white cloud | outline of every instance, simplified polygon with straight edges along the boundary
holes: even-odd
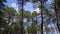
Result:
[[[17,7],[16,3],[12,3],[11,6],[11,7],[16,8]]]
[[[15,9],[17,10],[15,11],[18,11],[18,7],[16,3],[12,3],[10,7],[11,7]]]
[[[41,10],[38,8],[33,11],[36,11],[38,13],[40,13]]]

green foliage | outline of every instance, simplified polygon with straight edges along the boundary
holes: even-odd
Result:
[[[32,16],[35,17],[39,15],[35,10],[33,13],[32,11]]]
[[[23,14],[24,17],[27,18],[30,16],[30,12],[28,11],[24,11]]]
[[[27,31],[28,29],[28,33],[32,34],[35,33],[36,29],[36,27],[32,25],[30,26],[28,26]]]
[[[16,10],[14,8],[10,7],[6,7],[5,11],[3,11],[7,14],[12,14],[16,13]]]
[[[30,16],[30,12],[28,11],[23,11],[23,17],[28,18]],[[20,13],[16,15],[18,19],[19,18],[22,16],[22,11],[20,11]]]
[[[14,27],[19,25],[19,22],[14,22],[9,26],[13,26]]]
[[[42,5],[37,6],[41,9],[45,7]]]
[[[22,16],[20,14],[16,14],[16,17],[19,18]]]

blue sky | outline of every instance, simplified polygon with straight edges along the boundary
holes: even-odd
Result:
[[[12,7],[16,9],[18,12],[17,1],[18,0],[7,0],[8,2],[6,4],[7,6]],[[24,7],[25,10],[33,11],[33,7],[32,3],[27,3]]]
[[[17,0],[7,0],[7,1],[6,5],[10,7],[12,7],[16,9],[18,12],[17,4]],[[34,9],[32,3],[27,3],[24,7],[25,10],[33,11]],[[51,2],[51,0],[48,0],[48,4],[50,4]],[[46,6],[50,8],[49,5]]]
[[[12,3],[16,3],[16,0],[7,0],[7,1],[6,5],[10,6]]]

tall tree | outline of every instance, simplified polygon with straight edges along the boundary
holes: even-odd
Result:
[[[14,8],[10,7],[6,7],[4,12],[5,18],[8,18],[8,23],[9,25],[11,21],[15,15],[16,11]]]
[[[6,22],[3,18],[3,11],[5,7],[5,4],[3,4],[7,1],[5,0],[0,0],[0,27],[3,28],[1,27],[5,28],[6,26]],[[0,32],[0,34],[1,34],[1,33]]]
[[[44,2],[48,1],[47,0],[32,0],[33,3],[38,3],[40,1],[40,3],[41,7],[40,5],[41,13],[41,20],[42,18],[41,25],[41,34],[43,34],[43,9],[44,11],[43,6]]]
[[[21,27],[21,34],[24,34],[23,29],[24,28],[23,25],[23,13],[24,5],[25,5],[27,1],[30,1],[28,0],[17,0],[18,6],[19,6],[19,10],[22,9],[22,18],[21,16],[22,20],[20,25]]]
[[[43,6],[44,2],[48,1],[46,0],[40,0],[41,6],[40,5],[41,13],[41,20],[42,18],[41,25],[41,34],[43,34],[43,17],[44,5]]]
[[[16,11],[15,9],[10,7],[6,7],[4,13],[3,11],[4,15],[4,19],[6,20],[6,24],[7,23],[9,27],[5,27],[7,28],[5,32],[7,33],[5,34],[9,33],[10,25],[11,22],[13,21]]]
[[[23,20],[26,18],[27,18],[27,22],[29,22],[30,19],[30,12],[28,11],[23,10],[24,12],[23,12]],[[22,11],[21,10],[19,14],[17,14],[17,18],[19,18],[20,24],[21,24],[21,20],[22,20]],[[24,24],[24,21],[23,21],[23,24]],[[24,25],[23,26],[24,27]],[[20,27],[22,27],[20,26]],[[24,28],[23,29],[24,30]],[[20,30],[22,30],[20,29]],[[26,34],[24,33],[24,34]],[[24,31],[23,31],[24,32]]]
[[[23,27],[24,29],[23,24],[23,12],[24,0],[17,0],[19,5],[19,10],[22,9],[22,13],[21,20],[20,24],[21,30],[20,34],[24,34],[24,32]],[[21,9],[20,7],[21,5]]]
[[[54,0],[54,8],[56,16],[57,25],[59,32],[60,30],[59,23],[58,20],[59,22],[58,17],[60,12],[58,12],[58,11],[60,7],[59,2],[60,4],[60,0]]]
[[[32,34],[37,34],[37,27],[36,29],[37,25],[37,17],[39,14],[35,11],[33,12],[32,13],[32,19],[31,17],[32,21],[32,30],[33,28]],[[36,19],[36,20],[35,21],[35,19]]]

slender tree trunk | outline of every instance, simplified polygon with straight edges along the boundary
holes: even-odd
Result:
[[[20,34],[24,34],[24,30],[22,29],[24,29],[23,24],[23,8],[24,0],[22,0],[22,21],[20,22],[21,30]]]
[[[43,34],[43,8],[41,8],[41,20],[42,18],[41,25],[41,34]],[[41,6],[43,6],[43,1],[41,0]]]
[[[36,30],[35,25],[34,18],[32,18],[32,27],[33,25],[32,29],[35,31],[32,31],[32,34],[36,34]]]
[[[27,33],[30,34],[31,34],[29,29],[28,29]],[[27,24],[27,28],[28,27],[29,27],[29,24]],[[27,19],[27,23],[28,23],[28,17]]]
[[[30,34],[29,31],[28,27],[29,27],[28,21],[29,23],[28,18],[27,16],[27,25],[26,23],[27,29],[26,28],[27,32],[26,33]]]
[[[58,20],[58,14],[57,7],[57,3],[56,5],[57,1],[55,0],[54,1],[55,4],[54,7],[56,18],[58,30],[60,31],[59,28],[59,26],[58,23],[59,25]]]

